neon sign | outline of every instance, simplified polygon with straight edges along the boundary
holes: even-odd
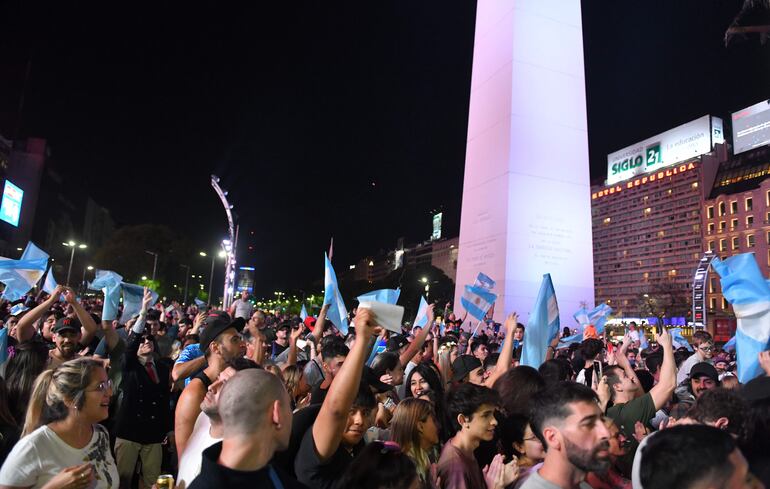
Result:
[[[693,161],[688,164],[684,164],[656,172],[650,174],[642,177],[609,187],[597,192],[593,192],[591,198],[593,200],[618,193],[625,189],[629,189],[633,188],[668,177],[683,173],[697,167]]]

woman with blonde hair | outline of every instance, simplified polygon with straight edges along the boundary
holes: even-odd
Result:
[[[403,452],[409,456],[415,465],[423,488],[431,488],[431,465],[438,459],[439,430],[432,404],[426,400],[412,397],[402,400],[396,408],[391,423],[391,439],[400,446]]]
[[[33,389],[21,438],[11,452],[0,470],[0,488],[91,489],[113,489],[119,486],[117,467],[110,451],[109,435],[106,429],[96,423],[107,418],[112,386],[102,362],[89,358],[77,358],[63,363],[54,369],[45,371],[38,376]]]

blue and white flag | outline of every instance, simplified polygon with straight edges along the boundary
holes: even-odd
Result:
[[[480,286],[466,286],[463,294],[461,297],[461,304],[470,315],[480,321],[484,320],[485,315],[497,298],[497,295],[485,288]]]
[[[100,270],[96,270],[95,280],[89,283],[89,289],[96,290],[102,290],[104,294],[104,301],[102,313],[102,321],[111,321],[117,318],[120,298],[122,280],[122,276],[112,271]]]
[[[325,263],[325,271],[324,276],[325,292],[323,305],[330,305],[329,309],[326,316],[345,337],[348,333],[348,314],[338,286],[337,278],[331,263],[326,253],[324,257]]]
[[[474,283],[474,287],[482,287],[488,290],[492,290],[496,284],[495,281],[485,274],[480,272],[477,277]]]
[[[202,307],[206,306],[206,302],[196,297],[195,299],[194,297],[194,302],[198,308],[202,308]]]
[[[127,283],[121,283],[121,287],[123,298],[123,311],[121,317],[121,322],[125,323],[134,316],[140,314],[144,291],[144,287],[140,285]],[[152,299],[149,305],[150,307],[156,303],[159,297],[158,294],[150,290]]]
[[[734,351],[736,347],[736,338],[734,335],[731,339],[726,342],[723,346],[723,350],[726,351]]]
[[[41,258],[22,260],[14,260],[3,257],[0,257],[0,280],[5,286],[2,297],[9,301],[15,301],[20,299],[35,286],[42,276],[48,264],[48,258]]]
[[[55,279],[53,273],[53,266],[49,267],[49,268],[44,281],[42,290],[49,294],[53,294],[58,284]],[[60,300],[63,300],[63,297],[60,297]]]
[[[681,328],[672,328],[668,329],[671,339],[673,348],[676,349],[684,347],[689,351],[694,351],[692,347],[688,341],[684,338],[681,332]]]
[[[605,323],[612,312],[612,308],[603,302],[593,309],[588,312],[584,307],[574,313],[573,317],[583,328],[589,324],[594,325],[598,334],[601,334],[604,330]]]
[[[28,308],[30,307],[26,307],[24,303],[18,303],[10,309],[10,315],[12,316],[16,316],[30,309]]]
[[[647,338],[646,335],[645,327],[642,325],[640,325],[639,327],[640,345],[639,347],[641,351],[649,348],[649,343]]]
[[[366,363],[367,366],[371,366],[372,363],[378,354],[383,353],[386,349],[386,341],[383,339],[378,337],[378,338]]]
[[[357,299],[359,303],[364,301],[371,302],[380,302],[395,305],[400,295],[400,288],[398,289],[383,289],[377,290],[358,296]]]
[[[305,306],[303,302],[299,316],[302,321],[303,321],[303,323],[308,316],[308,314]]]
[[[428,304],[424,296],[421,295],[420,302],[416,316],[414,321],[413,326],[425,327],[427,323],[427,316]]]
[[[560,338],[558,347],[566,347],[573,343],[581,343],[583,340],[583,327],[578,328],[578,332],[569,336]]]
[[[558,336],[560,328],[559,311],[554,289],[550,274],[545,274],[532,312],[529,317],[527,325],[521,359],[521,364],[537,369],[545,360],[547,349],[554,338]]]
[[[737,319],[737,328],[735,336],[738,380],[744,384],[763,373],[758,358],[759,353],[768,349],[770,338],[770,287],[762,274],[752,252],[730,257],[723,261],[717,258],[712,261],[712,267],[720,275],[721,285],[724,297],[732,306]]]

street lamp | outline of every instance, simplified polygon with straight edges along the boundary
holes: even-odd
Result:
[[[223,306],[226,310],[232,302],[235,276],[236,252],[238,240],[238,226],[235,225],[232,213],[233,206],[227,199],[227,191],[222,189],[219,184],[220,178],[215,175],[211,175],[211,185],[219,197],[223,205],[226,214],[228,226],[228,239],[222,241],[223,248],[226,253],[226,261]]]
[[[217,254],[212,254],[211,264],[209,285],[208,290],[208,295],[207,306],[211,306],[211,299],[213,291],[213,278],[215,263],[215,259],[216,257],[220,258],[224,258],[226,256],[226,252],[224,250],[220,250]],[[200,251],[199,254],[202,257],[206,257],[207,253],[203,251]]]
[[[184,302],[182,302],[186,305],[187,303],[188,289],[190,274],[190,265],[180,264],[180,268],[181,267],[186,269],[185,279],[184,296]]]
[[[74,241],[70,240],[70,241],[61,243],[65,246],[71,248],[71,253],[66,282],[66,285],[70,286],[70,280],[72,268],[74,257],[74,253],[76,248],[83,249],[87,248],[87,244],[78,244]]]
[[[145,249],[145,253],[149,254],[154,256],[153,270],[152,275],[152,281],[154,281],[156,277],[156,273],[158,257],[158,253],[146,250]]]
[[[83,275],[81,283],[82,283],[83,287],[83,291],[87,290],[86,289],[86,281],[85,279],[86,275],[86,271],[91,271],[95,268],[94,267],[90,265],[86,267],[85,267],[83,271]]]

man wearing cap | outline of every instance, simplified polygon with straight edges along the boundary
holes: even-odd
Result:
[[[276,339],[271,343],[270,352],[270,357],[274,360],[286,350],[289,348],[289,334],[292,328],[292,325],[290,321],[283,321],[278,326],[276,330]]]
[[[692,366],[689,377],[677,388],[676,393],[680,403],[691,406],[700,395],[704,392],[719,386],[719,376],[715,367],[710,362],[699,362]]]
[[[205,328],[200,335],[200,348],[204,353],[208,363],[207,367],[193,378],[183,391],[177,403],[175,415],[175,433],[177,454],[181,454],[184,450],[200,411],[200,405],[204,398],[208,388],[232,359],[243,357],[245,353],[245,345],[240,334],[245,324],[244,319],[231,320],[230,316],[224,311],[211,311],[206,319]]]

